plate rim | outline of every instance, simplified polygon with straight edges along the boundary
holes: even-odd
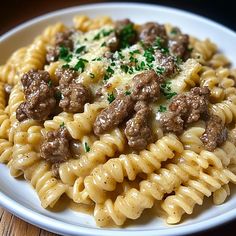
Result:
[[[142,236],[144,232],[149,235],[154,235],[158,232],[159,235],[182,235],[192,233],[200,232],[229,222],[236,218],[236,209],[233,209],[227,212],[207,220],[189,225],[178,225],[177,227],[171,226],[169,228],[148,230],[150,229],[125,230],[125,227],[122,231],[114,229],[104,228],[94,228],[82,226],[77,226],[49,217],[30,209],[14,200],[9,196],[0,191],[0,205],[18,217],[36,226],[55,233],[64,234],[70,234],[74,235],[79,234],[88,236],[92,235],[103,236],[108,236],[112,233],[123,235],[129,234],[131,236]],[[225,31],[236,39],[236,34],[232,29],[212,20],[198,14],[172,7],[148,3],[126,2],[117,2],[109,3],[105,3],[87,4],[83,4],[76,6],[69,7],[47,13],[33,18],[22,23],[6,32],[0,36],[0,44],[9,37],[25,28],[29,27],[40,21],[46,20],[57,16],[61,14],[72,13],[78,11],[100,8],[104,9],[113,7],[120,8],[128,7],[143,8],[147,9],[153,7],[180,14],[193,18],[206,24],[219,29]]]

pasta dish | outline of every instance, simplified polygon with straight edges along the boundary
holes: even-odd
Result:
[[[63,195],[75,203],[91,209],[97,225],[104,228],[113,225],[123,225],[128,218],[134,220],[140,217],[144,210],[155,206],[169,225],[179,223],[184,214],[192,214],[195,206],[203,204],[204,197],[212,197],[213,204],[222,204],[230,194],[231,183],[236,185],[236,70],[231,68],[230,63],[226,56],[219,52],[216,45],[208,39],[201,40],[184,33],[176,26],[154,22],[148,22],[139,25],[128,19],[115,21],[105,16],[92,19],[86,16],[80,15],[74,17],[74,26],[69,28],[61,23],[49,26],[29,45],[15,51],[0,69],[0,162],[8,165],[11,175],[17,178],[22,176],[34,187],[43,208],[54,208]]]

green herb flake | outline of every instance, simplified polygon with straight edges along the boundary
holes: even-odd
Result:
[[[135,54],[140,54],[140,50],[139,49],[135,49],[137,50],[131,51],[128,53],[132,56]]]
[[[167,107],[166,107],[162,105],[161,104],[158,110],[158,112],[163,112],[167,111]]]
[[[169,53],[169,50],[166,46],[165,48],[164,42],[166,42],[162,39],[163,38],[157,37],[155,42],[154,43],[154,47],[155,47],[161,51],[162,53],[167,54]]]
[[[56,91],[54,96],[57,101],[60,101],[62,99],[62,95],[60,91]]]
[[[60,46],[59,51],[59,59],[61,59],[67,62],[70,62],[72,58],[72,54],[70,54],[69,49],[63,46]]]
[[[115,63],[113,62],[112,61],[111,66],[115,66]]]
[[[160,85],[160,89],[162,93],[166,98],[166,99],[170,99],[174,96],[178,94],[176,92],[172,92],[171,87],[171,81],[166,81]]]
[[[118,52],[119,58],[120,59],[124,59],[126,57],[120,52]]]
[[[114,30],[113,29],[109,30],[102,29],[98,34],[97,33],[93,39],[94,40],[98,40],[102,37],[101,36],[105,37],[110,35]]]
[[[150,47],[144,51],[144,55],[143,55],[146,59],[147,63],[150,63],[154,61],[155,59],[153,55],[154,53],[154,49],[151,47]]]
[[[125,48],[129,46],[130,46],[130,45],[132,41],[132,39],[134,39],[136,37],[137,33],[134,28],[134,25],[132,24],[128,24],[126,25],[122,28],[120,33],[119,36],[120,44],[121,48]]]
[[[69,64],[65,64],[61,66],[63,67],[61,68],[66,69],[70,67]]]
[[[165,71],[165,67],[157,67],[156,69],[156,73],[159,74],[159,75],[164,73]]]
[[[194,50],[193,49],[192,47],[188,47],[187,49],[190,53]]]
[[[92,59],[92,61],[101,61],[103,59],[99,57],[97,58]]]
[[[104,42],[101,44],[101,48],[102,47],[106,46],[106,42]]]
[[[86,153],[90,151],[90,148],[87,142],[85,142],[84,147],[84,149]]]
[[[170,33],[173,35],[176,35],[178,32],[176,28],[172,28]]]
[[[78,71],[83,72],[86,64],[87,63],[89,62],[85,59],[81,58],[79,58],[79,59],[75,66],[74,67],[75,70]]]
[[[131,95],[131,91],[127,90],[126,92],[125,90],[125,94],[126,96]]]
[[[91,79],[92,77],[92,79],[96,77],[95,76],[93,73],[89,73]]]
[[[106,71],[106,73],[104,77],[104,80],[108,80],[114,73],[114,71],[109,65]]]
[[[63,121],[60,125],[60,129],[61,128],[65,127],[65,123]]]
[[[113,93],[108,94],[110,93],[108,93],[107,99],[110,105],[110,103],[112,103],[115,99],[115,97]]]
[[[121,65],[120,67],[122,71],[124,71],[126,74],[128,72],[129,68],[127,65]]]
[[[48,82],[48,86],[51,87],[52,87],[52,80],[49,80]]]
[[[84,51],[85,51],[86,47],[87,46],[82,46],[76,49],[76,53],[79,54]]]
[[[178,56],[173,58],[175,59],[174,60],[177,65],[178,65],[182,64],[183,60]]]
[[[99,40],[101,36],[100,32],[96,35],[95,36],[93,39],[94,40]]]

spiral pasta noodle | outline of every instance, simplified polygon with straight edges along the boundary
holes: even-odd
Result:
[[[94,122],[98,114],[102,109],[106,107],[106,103],[102,102],[96,102],[98,103],[89,104],[85,104],[84,111],[83,113],[78,113],[74,114],[73,119],[74,120],[66,123],[66,127],[71,135],[74,139],[81,139],[82,136],[87,134],[92,131],[93,125]]]
[[[25,179],[31,182],[32,186],[36,189],[36,193],[37,192],[43,207],[47,208],[48,206],[53,207],[62,194],[66,191],[66,186],[52,176],[52,173],[50,169],[50,164],[45,161],[41,159],[39,153],[37,152],[38,146],[42,137],[41,131],[42,127],[38,125],[35,121],[29,120],[25,120],[18,128],[14,140],[15,145],[13,151],[13,158],[9,164],[9,167],[12,175],[16,177],[21,176],[19,175],[24,174]]]
[[[191,43],[193,46],[193,48],[192,57],[198,60],[201,64],[205,65],[207,64],[207,60],[208,62],[216,52],[217,48],[217,46],[212,42],[208,39],[202,41],[191,38]]]
[[[199,77],[198,73],[199,73],[201,69],[201,65],[194,59],[189,59],[181,66],[182,70],[179,75],[177,75],[174,79],[170,80],[172,81],[172,87],[175,92],[179,93],[183,92],[192,87],[195,87],[199,82]]]
[[[184,213],[191,214],[195,205],[202,205],[204,196],[208,197],[213,193],[218,190],[223,186],[231,182],[236,183],[236,176],[230,170],[226,169],[218,169],[211,167],[205,171],[202,171],[197,179],[189,180],[184,186],[180,186],[175,192],[175,195],[170,196],[165,199],[161,206],[167,214],[167,222],[170,224],[174,224],[180,222],[181,218]]]
[[[91,147],[90,151],[77,160],[72,160],[66,163],[63,163],[60,167],[59,172],[62,182],[71,185],[74,183],[77,177],[84,176],[88,175],[92,170],[96,166],[105,162],[107,158],[114,156],[116,152],[123,152],[126,142],[124,135],[118,128],[114,130],[109,134],[105,134],[101,136],[99,140],[95,141]]]
[[[223,100],[222,102],[211,105],[210,108],[213,114],[219,116],[224,124],[229,124],[234,121],[235,121],[236,117],[236,106],[232,101],[228,100]]]
[[[85,178],[84,182],[85,188],[83,192],[88,192],[88,194],[93,201],[97,203],[101,203],[101,196],[104,195],[105,191],[114,191],[117,183],[122,183],[127,175],[129,180],[135,180],[138,173],[144,173],[149,174],[159,169],[161,165],[161,162],[163,162],[174,157],[175,153],[180,153],[183,151],[183,147],[177,138],[173,135],[168,135],[159,140],[155,143],[149,145],[146,150],[141,151],[139,154],[129,154],[125,155],[123,154],[118,158],[114,158],[109,160],[104,164],[97,167],[92,171],[92,175]]]
[[[167,164],[166,168],[161,168],[158,172],[158,174],[153,173],[149,175],[147,179],[140,182],[140,190],[134,189],[129,190],[124,196],[118,196],[113,204],[111,199],[106,200],[104,204],[97,204],[94,211],[94,215],[96,222],[99,226],[105,226],[110,223],[111,219],[116,225],[122,225],[127,218],[136,219],[140,216],[144,209],[149,208],[153,206],[155,200],[161,200],[166,193],[170,193],[184,182],[187,182],[191,176],[199,176],[201,168],[208,168],[209,164],[217,167],[218,168],[222,167],[221,163],[218,160],[213,154],[207,151],[204,151],[199,155],[191,151],[185,151],[180,155],[181,158],[176,158],[176,164]]]
[[[113,22],[111,18],[106,16],[102,16],[92,19],[87,16],[83,15],[78,15],[73,18],[74,27],[79,30],[86,32],[91,30],[100,28],[105,25],[109,25],[113,24]]]

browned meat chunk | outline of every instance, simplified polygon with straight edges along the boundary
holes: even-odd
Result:
[[[46,120],[50,114],[53,110],[56,104],[56,100],[54,97],[54,89],[48,72],[40,70],[31,70],[24,74],[21,80],[23,86],[26,99],[26,102],[19,106],[17,110],[17,118],[20,122],[25,118],[30,118],[35,120],[42,121]]]
[[[46,60],[48,63],[57,61],[59,59],[60,49],[59,47],[51,47],[47,49]]]
[[[107,131],[108,131],[117,126],[133,111],[134,102],[132,100],[131,96],[122,94],[121,94],[117,96],[117,97],[111,104],[98,115],[95,121],[94,126],[94,134],[99,135]]]
[[[151,128],[150,129],[148,120],[151,114],[151,109],[143,102],[137,102],[136,106],[135,104],[135,109],[136,113],[133,118],[129,120],[126,124],[125,132],[126,138],[127,136],[129,146],[136,150],[141,150],[145,149],[148,144],[153,141],[153,136]]]
[[[22,121],[27,119],[28,117],[25,111],[26,110],[25,105],[26,107],[26,102],[22,102],[24,103],[21,103],[18,107],[16,111],[16,119],[21,122]]]
[[[127,18],[125,19],[116,21],[115,23],[115,27],[117,34],[120,34],[121,32],[124,28],[125,27],[128,25],[133,25],[134,23],[128,19]]]
[[[71,51],[73,48],[73,42],[71,38],[71,34],[72,35],[74,31],[70,29],[64,32],[58,32],[55,37],[55,47],[49,48],[47,52],[46,57],[47,62],[53,62],[57,60],[58,60],[60,51],[60,47],[63,46],[70,49]]]
[[[74,80],[78,77],[78,72],[75,71],[71,69],[66,69],[60,68],[58,69],[57,69],[55,73],[57,77],[59,80],[59,84],[61,89],[67,88],[72,82]]]
[[[85,103],[89,102],[91,99],[91,94],[90,92],[83,84],[79,83],[72,82],[68,87],[61,90],[62,95],[62,99],[60,101],[59,105],[64,111],[74,113],[78,112],[82,112],[84,108]]]
[[[190,92],[184,94],[180,94],[175,97],[169,106],[170,111],[162,115],[161,120],[160,120],[163,128],[167,131],[172,131],[177,133],[181,133],[184,129],[184,125],[187,124],[195,122],[199,120],[201,116],[205,119],[208,115],[208,110],[209,96],[210,92],[208,88],[206,87],[201,88],[199,87],[195,87],[190,90]]]
[[[132,93],[131,95],[134,100],[139,101],[137,100],[146,101],[156,101],[158,98],[160,94],[160,88],[159,84],[158,77],[154,70],[149,70],[151,71],[145,71],[133,77],[132,84],[132,89],[133,87]]]
[[[106,44],[110,49],[111,52],[114,52],[119,49],[119,40],[115,33],[112,33],[109,38],[107,42],[106,43]]]
[[[186,122],[187,123],[191,123],[196,121],[199,120],[200,116],[203,115],[207,116],[208,114],[208,103],[210,91],[207,87],[199,88],[201,87],[194,87],[188,93],[179,95],[174,98],[169,107],[170,110],[180,115]]]
[[[212,151],[218,146],[219,146],[225,142],[227,138],[227,130],[224,126],[222,122],[221,118],[215,115],[211,115],[206,124],[206,129],[202,136],[201,135],[201,140],[204,144],[207,150]]]
[[[158,68],[157,72],[159,79],[160,82],[164,81],[164,79],[169,78],[174,75],[177,71],[177,69],[175,61],[173,57],[169,55],[162,54],[159,50],[155,52],[155,54],[156,60],[160,66]]]
[[[53,164],[57,163],[61,163],[67,160],[71,157],[70,148],[68,147],[70,147],[69,143],[71,139],[71,137],[68,131],[65,127],[61,127],[60,129],[54,131],[50,131],[48,132],[44,141],[41,146],[40,153],[42,158],[43,158],[47,161]]]
[[[64,111],[74,113],[78,112],[82,112],[84,107],[84,104],[90,101],[91,99],[91,94],[90,90],[80,83],[76,83],[75,80],[77,78],[78,74],[77,72],[70,69],[58,69],[56,72],[56,76],[58,77],[59,81],[59,88],[61,92],[62,96],[62,98],[60,101],[59,105]]]
[[[64,32],[58,32],[55,37],[55,45],[58,46],[62,46],[66,47],[70,49],[73,49],[73,42],[71,38],[72,35],[75,31],[73,29],[69,29]]]
[[[156,40],[158,36],[162,41],[162,44],[165,45],[167,44],[167,36],[166,31],[164,25],[159,24],[154,22],[149,22],[142,25],[141,28],[139,35],[140,40],[142,40],[145,44],[150,45],[152,45]]]
[[[184,120],[179,116],[175,113],[171,112],[167,112],[161,116],[161,120],[160,121],[162,126],[164,130],[164,131],[169,132],[173,132],[177,134],[178,134],[182,133],[184,126]]]
[[[119,47],[124,48],[135,43],[137,39],[137,33],[135,29],[134,28],[134,23],[132,22],[128,19],[123,19],[125,20],[116,21],[115,24],[115,31],[117,38],[118,36],[119,43]]]
[[[190,55],[190,51],[188,50],[189,42],[189,36],[186,34],[182,34],[180,30],[177,28],[172,29],[175,33],[171,35],[169,42],[169,44],[170,52],[174,55],[181,58],[182,59],[186,60]]]

